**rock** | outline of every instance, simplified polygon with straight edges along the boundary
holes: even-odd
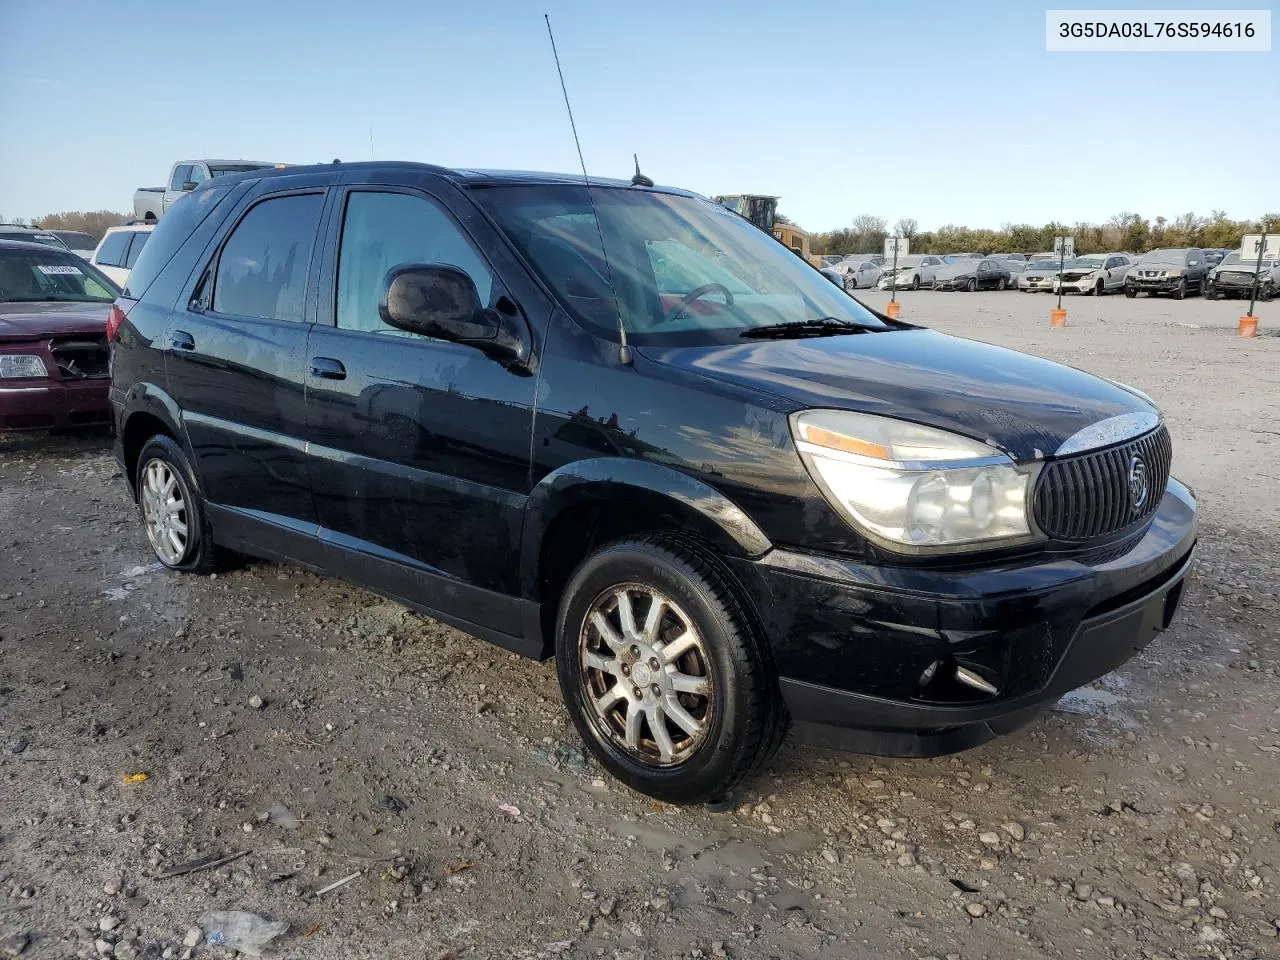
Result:
[[[834,864],[838,863],[838,854],[832,849],[828,847],[822,850],[821,855],[824,860],[829,863]]]
[[[116,944],[114,957],[118,960],[137,960],[141,956],[141,952],[136,942],[132,941],[126,941]]]
[[[24,952],[29,943],[29,936],[24,933],[13,933],[0,939],[0,956],[11,958],[17,957]]]
[[[116,929],[122,922],[119,917],[109,914],[100,918],[98,925],[101,932],[110,932]]]
[[[249,697],[249,703],[250,707],[256,710],[261,710],[265,705],[264,699],[256,694]]]
[[[1073,892],[1076,900],[1085,901],[1089,900],[1093,892],[1093,888],[1091,884],[1082,882],[1078,882],[1074,884]]]
[[[199,945],[203,937],[203,930],[199,927],[193,926],[187,931],[182,944],[187,947],[195,947]]]
[[[987,846],[998,846],[1001,842],[999,835],[993,831],[985,831],[979,834],[979,839],[981,843]]]
[[[22,754],[28,747],[28,741],[24,738],[17,738],[10,745],[11,752],[15,754]]]
[[[1010,821],[1002,825],[1002,829],[1014,840],[1020,842],[1025,839],[1025,829],[1020,823]]]
[[[100,938],[95,940],[94,947],[99,956],[105,958],[109,958],[114,957],[115,949],[113,944],[106,940]]]
[[[1214,905],[1209,910],[1210,915],[1218,919],[1223,920],[1228,919],[1228,914],[1222,907]]]
[[[103,886],[103,893],[109,896],[115,896],[120,892],[122,885],[120,878],[113,878],[106,881]]]
[[[972,917],[977,918],[984,916],[987,910],[984,904],[976,902],[966,904],[965,909],[967,914]]]
[[[617,909],[618,901],[615,897],[610,897],[601,902],[598,908],[600,915],[606,917],[612,917]]]
[[[712,941],[711,951],[712,949],[712,956],[716,958],[727,958],[728,954],[723,940]]]

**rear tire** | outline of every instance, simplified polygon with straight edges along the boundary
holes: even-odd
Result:
[[[1134,288],[1126,286],[1124,289],[1124,294],[1126,298],[1136,298],[1137,294],[1137,290]]]
[[[915,275],[912,280],[911,289],[917,291],[921,288],[921,279],[919,275]]]
[[[214,572],[221,565],[222,555],[213,542],[211,527],[189,462],[181,448],[172,438],[158,433],[147,441],[139,453],[135,475],[137,500],[149,541],[158,560],[169,569],[202,574]]]
[[[567,584],[560,605],[555,639],[558,677],[568,712],[589,750],[612,775],[635,790],[670,803],[697,803],[720,799],[769,760],[780,743],[789,721],[765,640],[739,596],[739,587],[704,548],[674,537],[646,536],[606,545],[584,561]]]

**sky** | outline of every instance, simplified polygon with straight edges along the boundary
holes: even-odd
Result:
[[[1046,53],[1045,6],[1027,2],[841,2],[786,4],[771,0],[441,3],[436,0],[232,0],[186,5],[139,0],[0,0],[0,215],[8,219],[72,210],[130,210],[135,187],[160,185],[175,160],[211,157],[304,163],[378,158],[461,166],[576,171],[578,164],[542,16],[551,15],[588,170],[592,175],[630,177],[634,152],[652,179],[705,193],[763,193],[781,196],[779,210],[811,231],[844,227],[858,214],[915,218],[923,230],[949,223],[993,227],[1008,222],[1100,222],[1125,209],[1150,217],[1219,209],[1243,219],[1280,208],[1276,158],[1280,151],[1279,53]],[[1208,9],[1216,4],[1163,1],[1166,7]]]

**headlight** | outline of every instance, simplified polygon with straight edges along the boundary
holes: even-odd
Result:
[[[834,410],[808,410],[791,416],[792,433],[805,466],[830,503],[856,528],[888,546],[910,552],[970,550],[1032,538],[1028,501],[1040,463],[1020,465],[986,444],[945,431],[885,417]]]
[[[0,355],[0,378],[48,378],[48,370],[42,358],[36,355]]]

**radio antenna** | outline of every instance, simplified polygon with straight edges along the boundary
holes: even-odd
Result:
[[[618,327],[620,338],[619,361],[624,364],[630,364],[632,359],[616,289],[599,219],[576,127],[552,29],[548,15],[544,13],[545,20],[568,116],[584,180],[584,185],[595,222],[608,281],[618,315]]]

